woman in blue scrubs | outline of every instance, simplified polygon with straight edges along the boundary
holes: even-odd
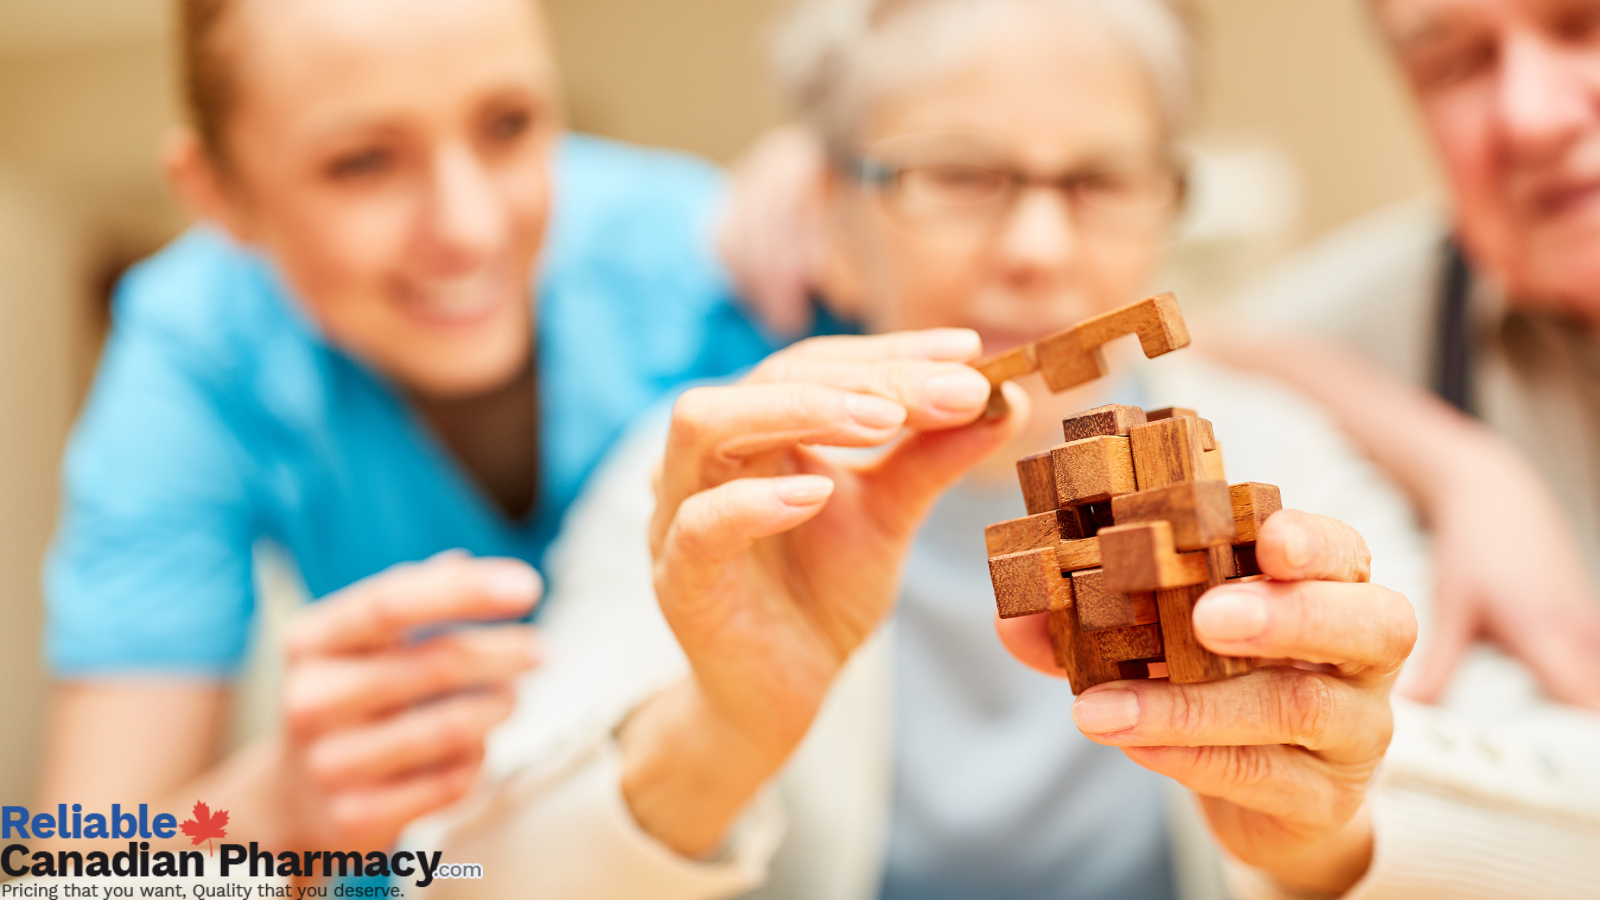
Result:
[[[234,833],[272,848],[386,845],[406,821],[459,797],[480,767],[484,734],[509,710],[511,681],[540,657],[526,626],[440,629],[441,623],[522,618],[543,589],[534,570],[580,485],[626,420],[685,380],[729,374],[771,349],[736,310],[707,238],[719,181],[715,170],[690,159],[562,134],[556,71],[540,13],[524,0],[181,0],[182,58],[191,125],[166,151],[169,179],[200,224],[129,274],[117,292],[112,338],[65,463],[65,511],[47,568],[48,657],[58,680],[43,789],[47,803],[140,803],[183,816],[197,797],[231,812]],[[253,548],[267,540],[286,550],[317,603],[300,615],[289,633],[283,732],[223,758],[229,679],[240,667],[254,616]]]

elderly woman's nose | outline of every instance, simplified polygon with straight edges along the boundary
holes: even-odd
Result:
[[[425,225],[430,245],[453,262],[476,262],[491,254],[504,242],[508,225],[505,202],[496,189],[490,173],[476,154],[466,147],[446,147],[438,153],[434,166],[431,202]]]
[[[1033,270],[1058,268],[1068,263],[1079,249],[1079,236],[1068,199],[1063,192],[1036,187],[1025,191],[1020,197],[1005,224],[1000,240],[1005,259],[1013,266]]]
[[[1568,50],[1538,36],[1523,36],[1507,41],[1503,55],[1498,104],[1506,138],[1512,149],[1523,154],[1537,156],[1563,152],[1575,137],[1593,127],[1600,118],[1600,78],[1593,73],[1592,66],[1580,63]]]

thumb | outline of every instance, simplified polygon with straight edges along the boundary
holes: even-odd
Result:
[[[863,477],[864,496],[879,520],[900,533],[909,532],[921,522],[939,495],[972,468],[1012,439],[1027,421],[1030,407],[1026,391],[1008,381],[1001,386],[1011,411],[1003,418],[979,420],[967,426],[946,430],[915,433],[902,442]]]
[[[1401,695],[1420,702],[1435,703],[1440,699],[1477,635],[1479,618],[1475,599],[1465,591],[1440,584],[1436,589],[1434,600],[1436,625],[1423,653],[1405,675],[1398,690]]]

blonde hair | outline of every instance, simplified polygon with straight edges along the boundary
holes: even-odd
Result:
[[[1168,138],[1175,139],[1188,127],[1196,101],[1196,18],[1184,0],[799,0],[781,23],[772,46],[771,58],[777,81],[795,107],[832,146],[843,149],[852,142],[866,108],[877,92],[961,61],[973,45],[972,36],[992,20],[997,7],[1031,4],[1090,13],[1106,24],[1133,53],[1152,83]]]
[[[238,0],[177,0],[177,48],[181,94],[188,120],[208,152],[217,160],[223,157],[223,129],[236,97],[233,69],[224,46],[224,28],[238,4]]]

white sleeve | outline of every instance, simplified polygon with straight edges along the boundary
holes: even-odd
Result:
[[[404,846],[444,852],[443,862],[482,865],[482,881],[436,881],[429,894],[470,896],[475,900],[593,900],[646,897],[668,900],[717,900],[759,887],[785,827],[775,789],[768,788],[745,813],[716,857],[706,861],[684,858],[640,829],[620,792],[621,763],[613,732],[635,707],[686,673],[685,660],[655,601],[646,532],[654,503],[650,477],[664,441],[664,420],[651,419],[617,448],[569,513],[547,569],[551,589],[538,625],[547,650],[545,662],[520,683],[516,712],[491,737],[483,782],[465,801],[408,829]]]
[[[1490,725],[1450,710],[1395,700],[1396,735],[1368,797],[1375,829],[1374,859],[1366,875],[1342,900],[1411,900],[1415,898],[1494,900],[1576,900],[1595,897],[1600,877],[1600,719],[1590,714],[1547,705]],[[1303,895],[1283,891],[1252,870],[1230,862],[1230,883],[1239,900],[1299,900]]]

